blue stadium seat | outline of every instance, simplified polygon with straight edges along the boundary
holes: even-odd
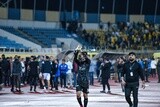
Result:
[[[23,48],[24,49],[29,49],[29,48],[24,46],[21,44],[17,43],[14,41],[10,40],[6,37],[4,37],[0,36],[0,47],[5,47],[9,49],[12,48],[19,49]]]

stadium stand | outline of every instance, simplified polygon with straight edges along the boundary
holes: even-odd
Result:
[[[1,15],[0,16],[0,22],[1,27],[0,28],[15,35],[42,46],[42,48],[50,48],[54,45],[61,46],[57,42],[57,38],[61,38],[64,40],[69,38],[73,39],[77,41],[82,45],[87,47],[87,46],[95,48],[100,47],[105,47],[106,49],[117,50],[117,49],[122,51],[131,49],[138,50],[148,50],[146,49],[159,50],[160,48],[160,26],[158,25],[160,21],[159,19],[160,17],[160,2],[149,0],[143,2],[139,2],[139,0],[126,0],[126,3],[122,0],[102,0],[96,1],[88,0],[85,2],[80,0],[76,0],[74,4],[70,1],[66,2],[62,1],[50,3],[54,1],[48,0],[50,2],[42,1],[36,1],[29,4],[27,0],[21,1],[20,4],[18,0],[6,2],[5,0],[1,2],[8,5],[1,5],[0,10]],[[82,24],[83,26],[79,32],[78,24]],[[12,27],[3,27],[6,25]],[[98,8],[92,8],[96,6]],[[16,21],[20,21],[17,24]],[[151,7],[148,9],[146,8]]]
[[[19,44],[14,41],[12,41],[5,37],[0,36],[0,48],[11,49],[11,48],[14,49],[27,49],[29,48],[22,45],[24,44]]]

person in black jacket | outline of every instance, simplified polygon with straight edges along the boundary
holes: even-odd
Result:
[[[125,64],[125,59],[122,57],[120,57],[118,63],[117,67],[118,73],[118,78],[119,82],[121,82],[121,78],[124,62]],[[124,92],[124,87],[121,83],[122,92]]]
[[[106,91],[106,86],[107,84],[108,92],[107,93],[111,93],[110,88],[109,82],[108,81],[110,77],[110,72],[111,64],[108,58],[104,58],[104,60],[100,67],[101,71],[101,75],[102,81],[101,81],[103,88],[103,90],[99,92],[104,93],[106,93],[106,92],[105,89]]]
[[[42,63],[42,70],[41,68],[42,76],[42,82],[44,91],[46,91],[46,89],[49,89],[50,85],[50,77],[52,76],[50,76],[52,68],[52,64],[50,60],[50,57],[48,56],[46,56],[46,60]],[[45,80],[47,80],[47,85],[45,85]]]
[[[21,84],[20,86],[21,80],[21,73],[22,69],[21,64],[19,58],[20,60],[20,57],[16,55],[13,63],[12,70],[12,74],[11,72],[12,78],[12,86],[11,91],[14,92],[15,91],[14,88],[14,84],[16,87],[16,91],[21,92]]]
[[[0,57],[0,92],[2,89],[2,76],[3,78],[2,74],[3,76],[2,69],[2,59]]]
[[[29,76],[30,80],[29,78],[30,84],[30,91],[32,91],[34,85],[34,92],[36,92],[36,88],[38,80],[39,74],[39,64],[37,60],[36,62],[36,57],[35,56],[31,56],[31,57],[28,68],[29,70]]]
[[[158,58],[157,67],[158,80],[158,83],[160,83],[160,58]]]
[[[84,98],[84,107],[88,107],[87,106],[88,102],[88,93],[89,85],[88,74],[91,60],[90,62],[90,60],[87,56],[87,53],[85,52],[81,52],[78,50],[79,51],[75,51],[74,56],[75,54],[74,59],[74,60],[78,65],[78,70],[77,83],[76,88],[77,100],[80,106],[81,107],[83,107],[83,105],[81,99],[81,91],[83,92]]]
[[[148,65],[150,65],[147,63],[149,63],[147,58],[145,58],[143,62],[144,66],[144,70],[145,82],[149,82],[148,78],[149,76],[149,70],[148,67],[149,69]]]
[[[138,96],[139,80],[139,76],[141,79],[143,84],[142,85],[143,88],[145,88],[145,84],[143,70],[141,66],[136,60],[136,54],[133,52],[131,52],[127,55],[129,55],[129,61],[126,62],[123,67],[121,79],[122,83],[123,86],[124,84],[125,90],[125,98],[129,105],[129,107],[138,107]],[[132,91],[133,93],[133,104],[130,97]],[[125,75],[125,79],[124,77]]]
[[[58,63],[58,59],[54,59],[52,63],[52,74],[51,72],[52,77],[51,82],[52,80],[51,89],[52,91],[53,89],[54,87],[56,91],[57,89],[58,91],[58,78],[60,74],[58,72],[59,64]]]
[[[10,84],[10,64],[8,56],[7,59],[3,53],[2,57],[1,68],[3,75],[4,73],[3,78],[4,80],[3,81],[5,86],[9,86]]]

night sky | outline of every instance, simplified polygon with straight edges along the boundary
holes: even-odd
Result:
[[[128,1],[128,13],[131,14],[142,14],[140,13],[147,15],[153,15],[155,14],[156,6],[156,1],[158,1],[157,10],[157,14],[160,15],[160,0],[106,0],[101,0],[100,8],[100,12],[103,13],[107,13],[122,14],[126,14],[127,6],[127,1]],[[59,11],[60,7],[60,0],[48,0],[48,2],[47,4],[47,0],[10,0],[9,5],[10,8],[17,8],[30,9],[34,9],[34,2],[36,1],[35,9],[40,10],[46,10],[55,11]],[[98,13],[98,6],[99,0],[87,0],[87,7],[86,11],[89,13]],[[74,8],[73,10],[76,10],[80,12],[85,12],[85,4],[86,0],[74,0]],[[61,11],[65,10],[71,12],[72,10],[72,2],[73,0],[62,0]],[[0,0],[1,3],[4,3],[8,0]],[[141,5],[143,2],[143,7],[141,10]],[[112,7],[115,6],[115,8]],[[23,5],[20,5],[21,4]]]

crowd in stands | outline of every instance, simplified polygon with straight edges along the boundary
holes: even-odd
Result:
[[[136,22],[138,23],[131,22],[133,23],[127,22],[109,23],[109,22],[106,24],[101,23],[101,24],[98,30],[91,30],[87,29],[87,30],[83,28],[83,24],[75,21],[71,21],[70,23],[69,21],[67,28],[66,28],[69,34],[70,33],[77,33],[84,41],[88,43],[89,46],[92,46],[96,48],[97,50],[97,47],[105,47],[106,49],[110,49],[114,50],[119,49],[124,50],[128,50],[132,49],[137,50],[148,50],[146,49],[159,50],[160,48],[160,42],[159,44],[160,38],[160,25],[147,22],[141,23],[143,22]],[[52,40],[54,40],[53,38],[60,36],[62,37],[66,37],[67,33],[67,32],[66,32],[62,30],[59,31],[43,29],[38,30],[28,29],[19,29],[19,30],[28,32],[29,35],[34,35],[35,33],[36,40],[44,40],[46,39],[42,39],[47,37],[47,40],[45,44],[48,43],[48,46],[51,46]],[[14,34],[15,30],[16,32],[17,35],[17,30],[16,30],[11,27],[12,28],[5,27],[1,27],[1,28],[10,32]],[[58,34],[56,33],[57,31],[58,33]],[[86,45],[86,44],[87,43],[83,44]]]
[[[37,91],[37,86],[40,86],[41,89],[46,90],[59,90],[59,86],[63,89],[76,87],[76,78],[78,70],[78,65],[73,61],[67,58],[60,61],[59,60],[52,57],[46,56],[37,56],[39,57],[34,56],[28,57],[24,59],[17,55],[13,58],[12,57],[8,57],[6,58],[4,53],[0,59],[0,82],[1,88],[4,83],[4,86],[11,86],[11,91],[13,92],[17,91],[21,92],[21,86],[24,85],[29,84],[30,86],[30,91]],[[100,83],[101,79],[106,81],[106,79],[103,79],[104,75],[108,75],[107,81],[108,92],[110,92],[109,80],[111,74],[110,70],[112,66],[114,69],[114,75],[112,75],[115,80],[115,82],[119,82],[122,80],[120,80],[123,64],[128,60],[124,57],[119,57],[116,59],[112,59],[112,60],[106,57],[98,58],[96,62],[92,60],[91,59],[90,68],[88,72],[89,84],[94,86],[95,82],[94,84],[95,77]],[[160,83],[160,59],[156,60],[154,59],[145,58],[136,60],[140,63],[144,73],[146,82],[149,82],[150,77],[154,78],[158,76],[158,83]],[[108,66],[107,71],[103,66],[106,61]],[[103,83],[103,89],[105,89],[105,83],[104,85]],[[103,70],[107,72],[109,73],[104,73]]]
[[[160,41],[160,27],[158,24],[146,23],[148,22],[142,23],[137,23],[123,22],[119,22],[115,24],[107,23],[108,24],[103,24],[103,28],[102,26],[101,29],[97,30],[87,30],[82,28],[84,27],[80,24],[81,26],[78,27],[77,32],[83,39],[91,45],[95,47],[99,46],[104,47],[104,46],[108,49],[121,49],[123,50],[132,49],[136,50],[149,49],[159,50],[160,48],[160,43],[157,41]]]

